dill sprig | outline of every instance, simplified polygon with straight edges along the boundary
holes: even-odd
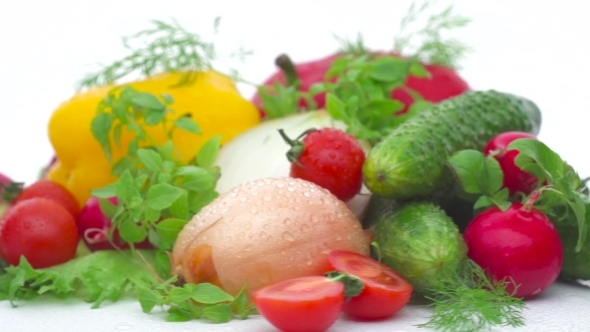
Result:
[[[456,69],[459,68],[459,62],[471,49],[464,43],[454,38],[444,38],[444,33],[457,28],[465,27],[471,20],[469,18],[453,13],[454,6],[450,5],[440,12],[426,16],[428,12],[432,10],[436,0],[425,0],[420,6],[415,2],[412,3],[407,13],[401,21],[399,31],[394,40],[394,51],[400,54],[404,53],[408,54],[424,63],[429,63],[441,65]],[[428,17],[425,26],[417,30],[412,30],[412,26],[425,17]]]
[[[159,20],[152,20],[153,27],[122,38],[123,47],[131,52],[121,59],[103,67],[99,71],[89,74],[78,83],[78,90],[109,84],[134,73],[138,73],[145,78],[161,72],[186,72],[179,84],[190,82],[198,71],[209,70],[213,67],[212,63],[217,57],[214,42],[207,41],[198,35],[187,30],[174,19],[170,23]],[[221,18],[217,17],[214,21],[214,32],[217,33]],[[235,56],[243,56],[244,51],[239,51]]]
[[[417,326],[422,327],[430,327],[439,331],[466,332],[480,331],[491,326],[507,326],[516,327],[525,326],[522,311],[526,308],[525,303],[522,299],[511,296],[507,290],[508,281],[499,281],[491,280],[482,268],[469,258],[465,265],[465,272],[459,279],[451,278],[436,280],[432,280],[432,290],[435,295],[427,298],[432,300],[433,314],[428,322]]]

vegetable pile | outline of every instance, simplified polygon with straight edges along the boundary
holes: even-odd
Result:
[[[235,84],[241,80],[213,69],[214,47],[173,22],[154,21],[154,27],[132,37],[148,39],[145,48],[129,48],[130,55],[81,80],[79,91],[55,110],[49,120],[49,136],[56,157],[35,183],[25,185],[0,173],[0,298],[18,306],[19,302],[44,294],[81,297],[95,308],[128,295],[137,299],[146,314],[158,307],[166,310],[168,321],[206,320],[217,324],[258,314],[282,331],[324,331],[343,315],[366,321],[394,319],[406,306],[431,305],[432,317],[419,326],[442,331],[478,331],[491,326],[523,326],[525,305],[560,279],[590,279],[590,246],[587,230],[590,213],[590,192],[574,168],[537,137],[542,127],[542,110],[530,99],[500,90],[474,91],[457,72],[457,62],[468,48],[459,42],[442,40],[440,30],[465,26],[469,20],[448,9],[431,16],[427,28],[406,36],[407,26],[428,12],[431,2],[411,6],[393,50],[369,51],[360,39],[334,54],[310,63],[295,63],[284,53],[275,59],[279,71],[263,82],[250,101],[240,94]],[[422,47],[407,51],[415,38],[422,38]],[[139,72],[137,80],[122,81]]]

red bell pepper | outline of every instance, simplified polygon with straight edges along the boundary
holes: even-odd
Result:
[[[455,70],[444,66],[432,64],[424,64],[425,68],[431,73],[431,78],[419,78],[410,75],[405,86],[421,94],[425,100],[436,103],[451,97],[459,95],[471,89],[468,84]],[[294,67],[299,80],[299,88],[303,91],[307,92],[312,85],[316,83],[323,82],[327,73],[335,60],[341,57],[342,53],[336,53],[323,58],[297,64]],[[414,97],[402,88],[398,88],[392,92],[392,98],[400,101],[405,104],[405,108],[397,113],[404,114],[414,102]],[[263,86],[271,86],[279,82],[284,85],[286,80],[285,73],[281,70],[272,75],[264,81]],[[325,107],[326,99],[326,93],[321,93],[313,97],[319,109]],[[259,109],[264,118],[265,113],[260,95],[258,93],[253,96],[252,101]],[[300,108],[309,109],[307,101],[302,98],[299,102]]]

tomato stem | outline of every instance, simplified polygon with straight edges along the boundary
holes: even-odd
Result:
[[[364,289],[365,285],[358,277],[339,271],[333,271],[325,274],[326,277],[332,281],[336,282],[340,282],[344,284],[345,288],[345,296],[348,298],[354,297],[360,295]]]

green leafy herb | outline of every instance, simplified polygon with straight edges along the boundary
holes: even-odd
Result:
[[[433,291],[437,295],[428,297],[432,301],[433,314],[427,323],[418,325],[422,327],[429,327],[441,331],[457,332],[478,331],[494,326],[504,326],[517,327],[524,326],[524,320],[522,312],[526,307],[525,302],[521,299],[513,297],[507,291],[508,282],[491,281],[481,267],[468,258],[465,265],[465,271],[458,277],[454,276],[431,281]]]
[[[406,114],[394,116],[406,106],[401,102],[390,97],[395,89],[405,86],[408,76],[427,77],[427,72],[419,62],[387,55],[376,57],[367,54],[359,56],[345,56],[335,60],[326,77],[327,81],[337,77],[337,81],[332,83],[320,83],[311,87],[314,93],[327,92],[326,99],[326,108],[332,117],[344,121],[347,125],[347,131],[360,139],[366,139],[374,142],[386,135],[394,128],[419,111],[431,104],[425,101],[416,93],[419,101]]]
[[[204,318],[216,323],[222,323],[227,322],[237,317],[243,319],[256,312],[256,308],[249,303],[245,287],[236,297],[227,293],[217,286],[209,283],[191,284],[190,283],[179,286],[174,285],[177,281],[176,276],[165,281],[155,288],[151,288],[144,284],[138,285],[135,290],[138,296],[143,312],[148,313],[152,311],[155,307],[166,307],[168,314],[165,320],[178,322]]]
[[[538,139],[520,138],[512,142],[506,149],[511,150],[515,149],[520,152],[515,162],[521,169],[536,176],[538,180],[537,190],[527,196],[523,196],[522,202],[527,202],[534,194],[535,207],[547,213],[551,212],[555,207],[565,205],[565,213],[573,213],[578,221],[579,235],[575,251],[580,251],[587,235],[587,224],[585,218],[585,196],[582,191],[584,187],[584,183],[572,167],[567,164],[559,155]],[[497,160],[491,156],[485,156],[482,152],[474,150],[464,150],[456,153],[449,158],[449,163],[466,193],[481,195],[473,207],[477,209],[495,205],[504,210],[509,207],[513,198],[509,197],[508,189],[503,188],[503,172]]]
[[[408,55],[425,63],[437,64],[452,68],[458,68],[458,63],[470,49],[467,45],[454,38],[443,39],[444,32],[458,28],[465,27],[471,20],[453,12],[454,6],[450,5],[440,12],[431,14],[426,20],[426,25],[420,29],[412,29],[412,25],[422,21],[435,4],[436,0],[425,0],[420,5],[415,2],[412,3],[406,15],[401,21],[398,35],[396,35],[394,45],[394,51],[401,55]]]
[[[98,308],[106,301],[115,302],[126,296],[133,296],[137,297],[144,312],[149,313],[157,306],[167,310],[166,321],[184,321],[204,318],[216,323],[226,322],[234,318],[244,319],[256,310],[248,300],[244,289],[235,297],[225,292],[217,286],[207,283],[177,285],[177,277],[171,277],[163,282],[151,268],[152,264],[157,264],[158,252],[151,250],[125,250],[121,251],[109,250],[94,252],[59,265],[43,269],[35,269],[23,258],[18,266],[6,267],[6,274],[0,276],[0,300],[10,300],[13,306],[17,306],[19,300],[27,300],[43,295],[50,295],[61,298],[76,296],[83,296],[86,302],[92,303],[91,308]]]
[[[169,114],[175,112],[168,106],[174,101],[168,96],[156,96],[150,93],[138,91],[128,85],[112,89],[99,107],[92,124],[92,131],[95,137],[101,144],[105,153],[114,164],[113,173],[119,177],[117,181],[105,187],[94,190],[93,194],[101,198],[101,205],[114,224],[111,234],[118,228],[123,240],[131,244],[143,242],[147,238],[161,250],[170,250],[178,233],[191,217],[218,195],[215,189],[221,171],[214,164],[220,147],[221,137],[215,136],[205,143],[194,160],[187,164],[175,149],[172,135],[175,130],[183,130],[196,134],[201,134],[200,126],[189,116],[178,117],[173,123],[169,123]],[[159,128],[167,135],[164,142],[150,136],[150,128]],[[112,160],[113,143],[128,153],[118,160]],[[122,145],[121,135],[124,130],[133,133],[126,150]],[[118,197],[118,203],[116,207],[106,200],[110,197]],[[165,265],[158,268],[166,269]]]
[[[185,72],[178,84],[180,85],[192,82],[200,71],[212,70],[212,63],[218,57],[213,43],[203,40],[200,36],[185,29],[175,20],[168,22],[157,20],[152,20],[153,27],[123,38],[123,45],[130,53],[121,59],[103,67],[100,71],[88,75],[78,83],[78,89],[89,88],[113,83],[137,72],[143,77],[149,77],[160,72]],[[242,58],[251,52],[240,49],[232,54],[232,56]],[[214,29],[216,33],[220,23],[220,17],[214,19]]]

